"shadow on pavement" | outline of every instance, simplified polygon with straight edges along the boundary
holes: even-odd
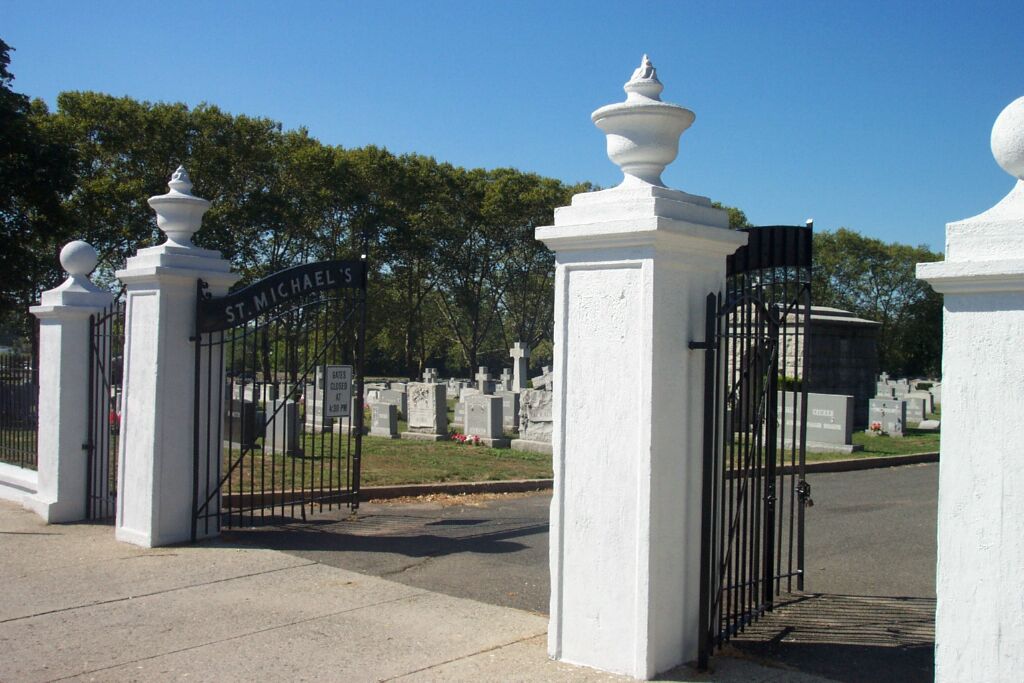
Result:
[[[743,657],[846,683],[931,681],[934,677],[934,622],[935,600],[930,598],[888,597],[818,594],[786,595],[776,609],[747,628],[724,650],[724,654]]]
[[[363,515],[356,519],[311,520],[304,522],[290,521],[248,529],[235,529],[224,531],[221,537],[223,543],[291,552],[298,551],[327,551],[359,553],[392,553],[416,558],[437,557],[461,553],[499,554],[523,551],[527,546],[512,540],[530,535],[547,533],[549,524],[529,520],[501,520],[500,525],[491,519],[456,519],[436,520],[417,515],[388,515]],[[427,526],[433,533],[422,533]]]

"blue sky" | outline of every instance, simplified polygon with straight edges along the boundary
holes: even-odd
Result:
[[[980,213],[1007,193],[1014,182],[993,161],[989,147],[990,127],[1003,107],[1024,93],[1024,1],[984,2],[835,1],[799,2],[382,2],[65,2],[1,0],[0,36],[17,50],[11,55],[15,90],[53,103],[61,90],[92,90],[153,101],[210,102],[231,112],[270,117],[291,128],[305,125],[321,142],[352,147],[375,143],[397,153],[418,152],[463,166],[514,167],[566,180],[615,185],[622,175],[604,154],[604,138],[588,118],[595,108],[624,98],[621,87],[646,51],[665,85],[663,99],[691,108],[698,118],[682,139],[679,159],[664,173],[665,184],[741,207],[755,224],[798,223],[814,216],[818,230],[846,226],[881,239],[943,248],[945,223]]]

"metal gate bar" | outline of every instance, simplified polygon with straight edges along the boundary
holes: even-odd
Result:
[[[113,517],[116,510],[118,446],[122,416],[120,404],[124,338],[124,304],[119,298],[96,315],[90,316],[88,414],[87,437],[83,446],[87,454],[87,470],[86,517],[93,520]]]
[[[706,667],[709,654],[773,607],[777,594],[804,587],[804,513],[810,490],[803,478],[806,443],[807,326],[809,322],[812,227],[808,226],[774,226],[747,229],[749,243],[728,259],[726,290],[707,295],[705,341],[690,343],[691,348],[705,350],[705,366],[701,571],[701,595],[699,665]]]
[[[321,262],[282,271],[218,301],[207,297],[200,282],[196,343],[193,538],[228,527],[273,523],[342,505],[357,509],[362,435],[362,375],[366,316],[365,259],[355,262]],[[341,365],[353,367],[355,404],[342,433],[328,427],[321,395],[303,388],[315,381],[318,368]],[[344,267],[358,270],[358,277],[350,283],[310,290],[276,289],[323,271]],[[226,300],[226,310],[242,311],[254,299],[265,303],[251,315],[218,320],[210,311]],[[290,293],[271,306],[263,294],[269,291]]]

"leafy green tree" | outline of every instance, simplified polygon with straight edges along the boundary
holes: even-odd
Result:
[[[729,228],[735,230],[742,228],[753,227],[742,210],[735,207],[725,205],[717,201],[713,201],[712,206],[716,208],[723,209],[727,211],[729,219]]]
[[[880,322],[879,355],[881,368],[893,375],[937,375],[941,370],[942,300],[926,283],[915,278],[916,263],[940,260],[942,255],[931,251],[924,245],[915,247],[897,243],[886,243],[845,228],[833,232],[817,232],[814,236],[813,300],[816,305],[832,306],[852,311],[862,317]]]
[[[68,147],[49,133],[46,106],[40,101],[30,101],[28,97],[11,90],[14,75],[9,71],[11,47],[0,39],[0,245],[0,323],[12,337],[34,340],[34,320],[28,313],[28,307],[37,301],[40,291],[58,284],[62,275],[57,258],[60,248],[70,239],[71,229],[61,203],[63,195],[73,187],[72,155]]]

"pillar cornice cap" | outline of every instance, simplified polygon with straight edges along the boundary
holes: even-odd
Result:
[[[554,225],[536,228],[535,237],[556,251],[614,248],[681,246],[706,254],[719,256],[732,254],[749,239],[745,233],[728,229],[727,211],[713,207],[710,199],[667,188],[647,185],[643,186],[621,186],[607,190],[574,195],[571,206],[556,208]]]
[[[1024,259],[981,260],[979,261],[947,261],[917,264],[916,277],[927,282],[937,292],[943,294],[974,294],[1004,292],[1024,292]]]
[[[193,282],[198,278],[205,280],[216,290],[221,287],[229,287],[240,279],[240,275],[231,271],[231,263],[223,258],[218,251],[167,244],[163,244],[158,246],[142,249],[134,256],[128,259],[125,268],[116,272],[116,277],[125,284],[160,283],[160,282],[179,283],[187,280]]]

